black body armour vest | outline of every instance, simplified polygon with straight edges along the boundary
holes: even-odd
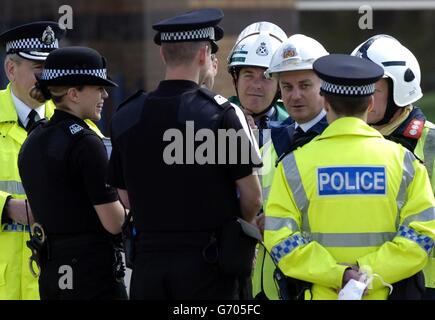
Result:
[[[233,216],[239,216],[240,212],[235,183],[228,175],[228,166],[223,164],[198,164],[195,158],[195,153],[206,138],[199,138],[198,131],[202,129],[212,129],[217,143],[216,132],[220,126],[222,115],[231,108],[229,102],[219,103],[215,100],[216,94],[202,88],[195,88],[173,96],[138,93],[121,106],[112,121],[112,142],[117,151],[122,162],[123,178],[128,191],[135,226],[139,232],[177,232],[206,231],[221,227],[223,223]],[[216,143],[214,159],[216,163],[218,156]]]
[[[30,133],[22,147],[19,156],[19,166],[21,178],[36,221],[42,225],[47,234],[64,235],[87,233],[106,233],[99,220],[96,212],[86,192],[81,178],[73,173],[71,169],[70,153],[75,144],[80,143],[81,138],[87,135],[96,135],[93,131],[88,128],[84,121],[65,119],[55,124],[48,122],[37,125]]]

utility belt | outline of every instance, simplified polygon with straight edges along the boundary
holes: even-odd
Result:
[[[245,234],[238,219],[235,217],[228,221],[221,227],[216,229],[192,232],[141,232],[135,236],[133,255],[134,256],[139,252],[156,252],[188,250],[199,250],[202,254],[204,261],[210,264],[216,264],[220,271],[226,274],[235,275],[251,275],[253,261],[257,240]]]
[[[213,232],[211,231],[199,231],[197,232],[142,232],[137,235],[137,240],[136,242],[138,250],[143,251],[147,251],[162,250],[174,248],[175,250],[182,249],[189,249],[202,248],[207,245]]]
[[[122,250],[119,239],[103,234],[86,233],[73,235],[59,235],[53,234],[47,235],[41,225],[36,222],[31,228],[30,239],[27,243],[27,245],[31,250],[32,254],[29,260],[29,266],[31,274],[35,277],[38,277],[42,266],[49,261],[54,260],[60,256],[65,256],[70,251],[75,249],[79,250],[83,248],[94,247],[100,245],[104,245],[113,250],[114,254],[114,260],[113,267],[116,279],[119,281],[123,280],[125,268],[123,262],[121,254]],[[37,269],[35,270],[34,265],[36,264]]]
[[[305,290],[310,290],[312,286],[312,283],[297,279],[285,276],[279,268],[277,267],[274,272],[274,279],[279,289],[279,295],[281,300],[304,300],[304,296]]]

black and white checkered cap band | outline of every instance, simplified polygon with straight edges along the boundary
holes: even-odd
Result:
[[[179,41],[198,40],[202,39],[206,40],[210,39],[211,40],[215,40],[215,35],[214,28],[212,27],[208,27],[206,28],[187,31],[171,32],[161,32],[161,41],[166,42]]]
[[[74,75],[90,75],[102,78],[103,79],[107,79],[107,69],[78,69],[74,70],[74,69],[69,70],[65,69],[44,69],[41,75],[41,80],[50,80],[65,76]]]
[[[333,84],[322,80],[321,89],[326,92],[339,95],[354,96],[365,96],[373,94],[375,91],[375,83],[361,86],[350,86]]]
[[[56,49],[59,47],[57,38],[53,43],[52,43],[48,45],[43,43],[40,39],[36,38],[26,38],[28,39],[24,39],[14,40],[6,43],[6,51],[9,52],[10,50],[14,50],[45,49]]]

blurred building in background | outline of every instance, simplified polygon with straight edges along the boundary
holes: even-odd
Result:
[[[234,94],[231,77],[227,74],[226,63],[227,56],[239,32],[248,24],[258,21],[269,21],[278,25],[286,31],[289,36],[295,33],[303,33],[319,40],[330,52],[341,53],[350,53],[353,48],[374,34],[385,33],[394,36],[412,51],[418,57],[422,70],[422,86],[428,100],[423,101],[435,110],[435,94],[427,94],[435,90],[435,61],[432,57],[435,53],[435,0],[419,1],[400,0],[392,1],[356,1],[338,0],[334,1],[294,0],[3,0],[0,15],[0,31],[22,24],[38,20],[59,20],[63,13],[59,13],[59,8],[63,5],[69,5],[73,10],[73,29],[67,31],[66,40],[61,41],[61,46],[74,45],[83,45],[93,47],[102,53],[109,60],[109,71],[113,79],[120,84],[120,88],[111,91],[111,96],[106,104],[103,119],[99,125],[107,134],[107,124],[114,109],[125,98],[139,89],[152,90],[163,76],[163,65],[159,56],[159,48],[152,41],[154,34],[151,25],[160,20],[185,11],[205,7],[216,7],[224,10],[225,16],[221,24],[225,30],[225,38],[220,42],[219,59],[219,73],[215,83],[215,91],[227,96]],[[358,9],[363,5],[370,5],[373,9],[373,29],[360,29],[359,21],[366,12],[359,13]],[[7,82],[4,72],[0,72],[0,80],[2,89]],[[430,118],[435,121],[435,111]],[[4,57],[3,49],[0,57]]]

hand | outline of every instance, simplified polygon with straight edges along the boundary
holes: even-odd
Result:
[[[258,215],[257,215],[254,220],[254,224],[259,228],[260,232],[263,236],[264,232],[265,222],[265,215],[266,214],[262,213]]]
[[[351,267],[351,269],[347,269],[344,273],[343,275],[342,288],[347,284],[347,282],[353,279],[359,282],[362,275],[362,273],[358,271],[360,270],[358,269],[360,268],[354,265],[350,265]],[[368,294],[368,288],[366,287],[363,293],[363,297],[364,296]],[[355,270],[352,266],[357,268],[358,270]],[[345,265],[347,264],[340,263],[340,264]]]
[[[354,270],[351,268],[352,269],[348,269],[344,272],[343,277],[342,284],[342,288],[352,279],[359,281],[361,275],[359,272],[359,271]]]
[[[18,223],[25,225],[30,224],[31,226],[34,222],[32,211],[30,207],[29,203],[27,203],[27,207],[29,219],[29,222],[27,218],[27,217],[25,200],[11,198],[11,199],[7,201],[5,208],[6,213],[9,218]]]
[[[356,265],[345,263],[339,263],[337,264],[342,265],[350,267],[352,270],[359,271],[359,267]]]

